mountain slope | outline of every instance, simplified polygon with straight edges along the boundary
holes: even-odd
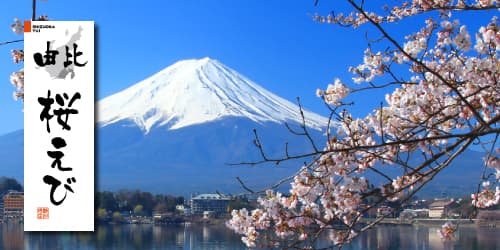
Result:
[[[240,177],[252,188],[263,188],[274,183],[280,179],[293,174],[301,165],[303,161],[286,162],[279,165],[267,164],[255,166],[241,165],[228,165],[234,163],[261,160],[259,152],[253,143],[253,129],[257,129],[265,150],[271,158],[285,154],[285,142],[288,142],[289,153],[310,152],[312,149],[306,138],[291,135],[283,125],[271,122],[257,123],[245,118],[227,117],[214,121],[173,130],[153,129],[150,133],[140,136],[142,132],[138,127],[124,126],[125,122],[113,124],[98,130],[98,138],[99,186],[103,189],[114,189],[128,187],[139,187],[150,191],[171,193],[188,195],[193,192],[225,192],[238,193],[243,191],[235,177]],[[320,131],[312,131],[313,136],[319,140],[318,145],[324,145]]]

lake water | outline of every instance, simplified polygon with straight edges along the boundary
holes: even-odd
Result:
[[[0,241],[0,249],[80,249],[84,250],[91,249],[145,249],[211,249],[215,250],[236,249],[247,249],[240,241],[240,237],[236,235],[221,225],[160,225],[113,225],[99,226],[95,233],[23,233],[22,224],[1,224],[2,230]],[[403,249],[414,250],[437,249],[475,249],[479,250],[500,249],[500,228],[479,228],[469,225],[465,225],[460,227],[455,240],[443,243],[436,233],[438,226],[379,226],[367,232],[342,249],[352,250],[377,249]]]

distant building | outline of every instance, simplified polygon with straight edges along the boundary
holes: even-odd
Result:
[[[178,211],[182,213],[184,212],[185,208],[186,207],[182,204],[178,204],[177,206],[176,204],[176,211]]]
[[[156,220],[161,220],[167,218],[173,217],[174,215],[174,213],[172,212],[167,212],[153,211],[153,219]]]
[[[449,199],[451,200],[439,200],[435,201],[430,204],[429,205],[429,218],[441,218],[446,216],[451,208],[453,207],[455,203],[453,199]]]
[[[400,214],[400,218],[402,219],[406,219],[423,218],[427,218],[429,215],[429,209],[404,209]]]
[[[4,195],[3,197],[3,201],[4,205],[3,210],[4,218],[22,218],[24,214],[24,193],[22,192],[15,191],[11,191]]]
[[[152,218],[156,220],[164,218],[164,213],[158,212],[153,212],[152,216],[154,217]]]
[[[413,209],[428,209],[429,204],[433,202],[424,199],[420,199],[422,200],[413,200],[408,208]]]
[[[191,211],[193,214],[197,214],[201,215],[203,212],[208,211],[212,212],[215,214],[222,214],[227,213],[227,207],[230,201],[229,197],[219,194],[201,194],[191,198]]]
[[[377,215],[378,217],[382,217],[383,216],[387,218],[391,218],[394,217],[394,209],[388,206],[381,206],[377,208]]]

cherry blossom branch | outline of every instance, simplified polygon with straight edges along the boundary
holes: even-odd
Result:
[[[236,179],[244,190],[245,190],[249,193],[242,193],[238,195],[257,194],[262,194],[266,192],[267,190],[271,189],[275,189],[279,187],[285,183],[287,183],[292,180],[293,180],[294,177],[300,173],[300,171],[297,172],[291,175],[280,180],[272,185],[260,190],[256,191],[248,187],[242,179],[238,176]],[[304,164],[307,168],[311,167],[314,163],[315,162],[312,162],[308,164]],[[237,165],[241,165],[239,164],[234,164]]]
[[[461,93],[440,74],[434,70],[430,68],[419,60],[415,58],[405,51],[403,47],[391,36],[387,32],[379,23],[374,20],[359,6],[352,0],[347,1],[358,11],[380,32],[404,55],[412,61],[427,71],[431,73],[440,80],[448,87],[454,90],[457,95],[464,104],[469,107],[472,113],[474,114],[475,118],[484,125],[485,127],[486,123],[471,104],[465,99]]]
[[[416,144],[420,142],[443,140],[444,139],[469,138],[475,138],[491,134],[500,133],[500,128],[491,128],[487,127],[489,128],[478,131],[472,131],[468,133],[461,133],[441,135],[434,136],[430,137],[420,138],[413,138],[413,139],[385,142],[379,144],[371,145],[359,145],[351,147],[336,149],[320,150],[317,152],[303,153],[305,154],[290,155],[287,157],[273,158],[269,158],[265,153],[259,138],[255,130],[255,143],[254,143],[259,150],[263,159],[258,161],[245,162],[233,163],[228,163],[228,165],[257,165],[267,163],[271,163],[280,164],[281,162],[298,159],[301,159],[328,153],[349,152],[355,150],[369,150],[379,148],[383,148],[389,146],[395,146],[403,144]],[[488,124],[494,124],[500,120],[500,117],[497,117]]]
[[[411,4],[405,0],[400,6],[396,5],[391,8],[387,6],[385,8],[387,15],[378,15],[374,13],[369,14],[374,18],[376,18],[377,22],[393,23],[412,16],[417,16],[438,11],[442,16],[446,16],[445,12],[460,11],[464,12],[469,11],[485,11],[499,9],[500,5],[499,3],[495,4],[467,4],[461,0],[457,4],[453,4],[453,1],[438,1],[442,3],[434,3],[434,1],[417,1],[413,0]],[[343,13],[337,16],[333,10],[330,16],[324,17],[316,14],[312,18],[318,21],[332,23],[336,24],[342,27],[352,27],[356,28],[365,23],[366,20],[357,16],[358,12],[351,12],[348,16],[344,16]],[[319,1],[315,1],[315,5],[317,5]],[[360,5],[361,9],[364,9],[361,3]]]
[[[448,158],[436,168],[421,175],[417,179],[402,186],[398,192],[401,192],[406,190],[411,189],[410,193],[406,195],[399,202],[399,207],[406,203],[408,201],[420,190],[424,187],[426,183],[430,182],[437,174],[445,168],[459,155],[472,143],[473,139],[469,138],[462,138],[464,139],[455,143],[455,144],[448,147],[442,151],[453,151],[454,148],[460,145],[462,146],[457,150]],[[355,220],[359,219],[362,214],[369,210],[378,206],[384,201],[391,196],[395,195],[397,193],[388,193],[390,194],[385,194],[380,197],[379,201],[365,208]],[[387,215],[383,215],[378,217],[373,221],[367,224],[360,229],[359,232],[363,232],[371,228],[379,223],[388,216]]]

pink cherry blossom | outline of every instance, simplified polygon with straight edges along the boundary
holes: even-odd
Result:
[[[14,21],[14,22],[11,26],[12,31],[17,34],[20,35],[18,34],[23,34],[24,30],[24,28],[23,24],[20,19],[15,18]]]

